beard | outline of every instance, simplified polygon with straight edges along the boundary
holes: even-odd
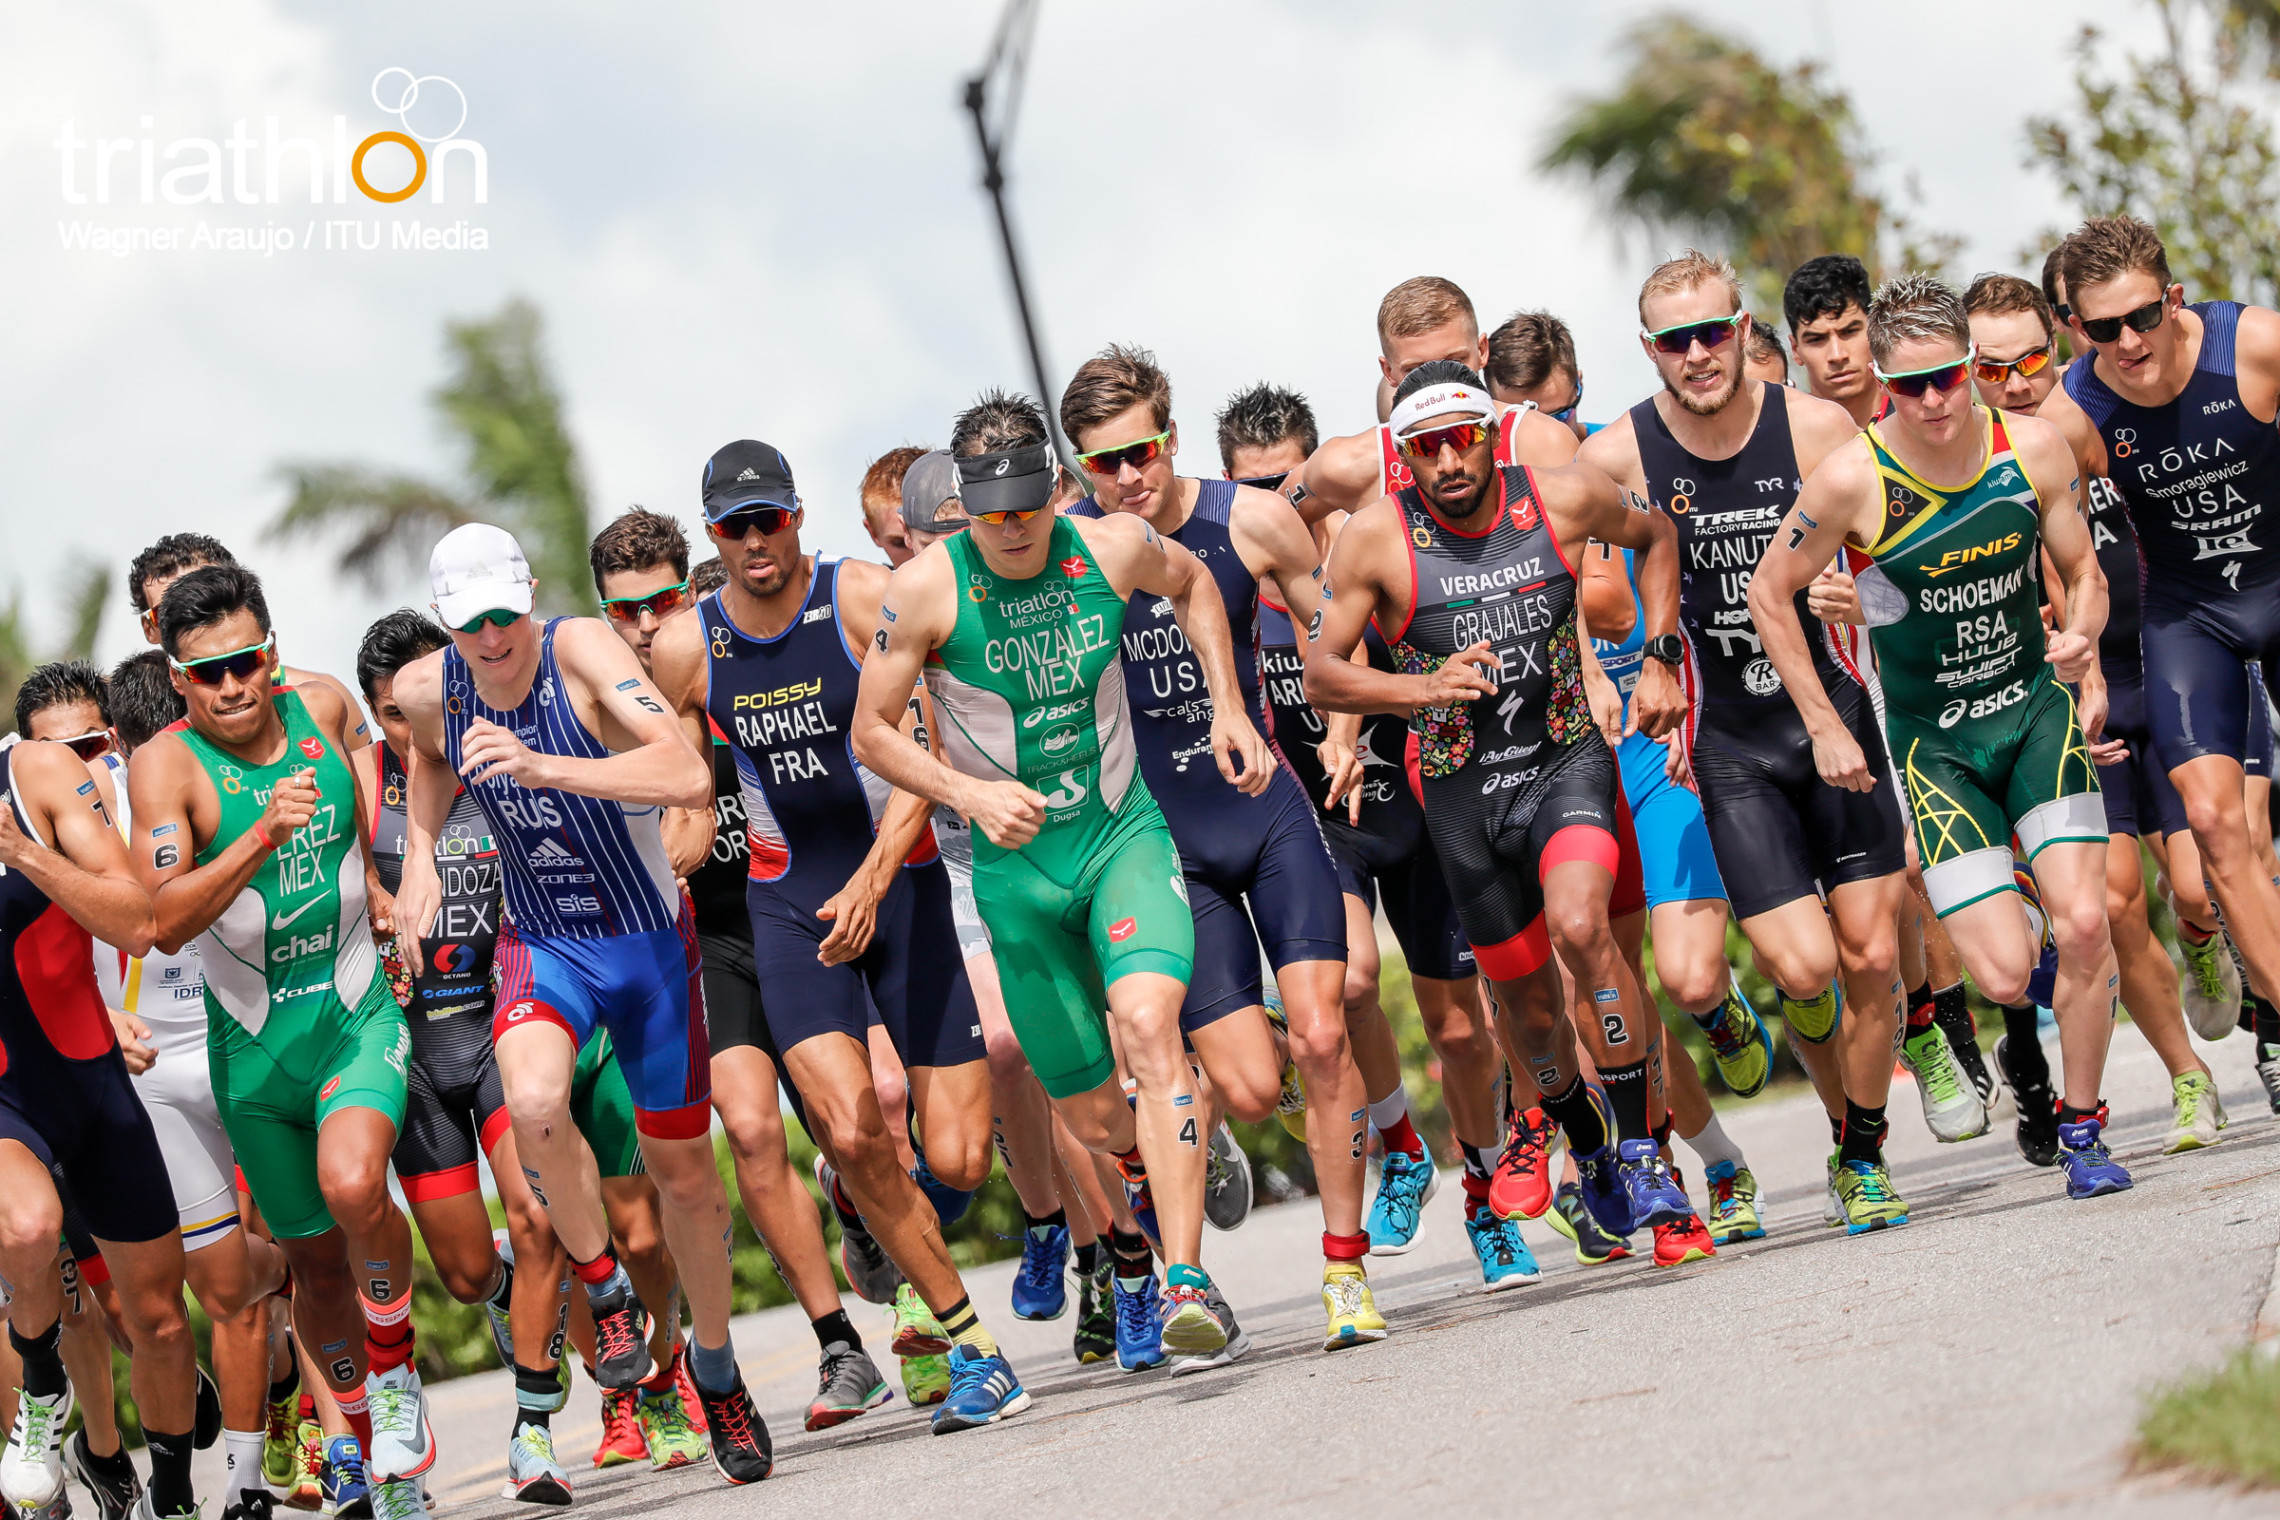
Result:
[[[1682,408],[1693,415],[1708,416],[1717,414],[1734,400],[1745,378],[1743,370],[1737,367],[1730,375],[1728,384],[1713,398],[1705,400],[1684,391],[1666,379],[1664,383],[1667,390]]]

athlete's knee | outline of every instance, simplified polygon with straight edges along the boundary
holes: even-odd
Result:
[[[1289,1033],[1290,1056],[1303,1073],[1329,1074],[1351,1063],[1351,1047],[1346,1026],[1341,1018],[1318,1018],[1311,1020],[1293,1020]]]
[[[1825,942],[1804,946],[1789,942],[1754,947],[1753,954],[1760,971],[1782,992],[1795,999],[1804,1000],[1815,997],[1831,983],[1838,971],[1834,943]]]
[[[1876,979],[1880,985],[1896,974],[1899,957],[1896,925],[1892,919],[1880,916],[1873,923],[1849,924],[1840,918],[1836,922],[1836,935],[1841,962],[1847,975],[1863,979]]]
[[[987,1129],[978,1129],[970,1134],[952,1134],[928,1137],[925,1153],[926,1166],[937,1180],[954,1190],[969,1191],[979,1188],[989,1175],[993,1152]]]
[[[881,1108],[854,1100],[828,1099],[821,1103],[811,1100],[808,1107],[810,1121],[818,1132],[817,1138],[838,1158],[842,1170],[858,1172],[864,1169],[867,1160],[892,1151],[892,1141]]]
[[[787,1151],[787,1142],[780,1112],[769,1104],[738,1101],[732,1104],[719,1104],[716,1088],[716,1105],[733,1160],[740,1172],[765,1170],[773,1166]]]
[[[1006,1090],[1030,1077],[1030,1069],[1028,1059],[1009,1023],[1001,1018],[984,1022],[985,1049],[992,1083]]]
[[[1281,1095],[1280,1071],[1267,1071],[1262,1065],[1261,1069],[1214,1073],[1212,1077],[1213,1089],[1229,1117],[1240,1123],[1263,1123],[1275,1114]]]
[[[2059,955],[2074,965],[2100,960],[2111,946],[2109,923],[2102,893],[2083,892],[2078,901],[2049,912],[2049,925]]]
[[[1544,914],[1545,928],[1555,949],[1563,961],[1573,967],[1614,957],[1614,947],[1606,903],[1590,893],[1556,904],[1547,904]]]
[[[292,1276],[296,1302],[306,1296],[310,1302],[329,1304],[352,1300],[356,1291],[346,1254],[346,1248],[334,1231],[330,1248],[319,1247],[316,1242],[324,1237],[284,1243],[284,1251]]]
[[[24,1254],[45,1259],[53,1254],[56,1241],[64,1226],[60,1200],[51,1188],[30,1187],[15,1190],[20,1196],[0,1200],[0,1251],[12,1257]]]
[[[375,1229],[396,1209],[388,1190],[386,1157],[375,1160],[361,1152],[341,1150],[320,1153],[317,1164],[317,1182],[326,1206],[339,1224],[353,1235],[365,1236]]]
[[[461,1251],[437,1253],[433,1237],[428,1239],[431,1258],[444,1288],[454,1300],[462,1304],[474,1304],[480,1301],[492,1287],[497,1253],[491,1251],[479,1258],[473,1252]]]
[[[518,1129],[549,1132],[538,1137],[542,1140],[563,1136],[571,1126],[570,1105],[573,1071],[567,1068],[557,1069],[552,1062],[520,1062],[511,1067],[502,1062],[500,1075],[503,1096],[510,1114]]]
[[[872,1079],[873,1090],[882,1114],[906,1112],[909,1101],[908,1081],[902,1072],[894,1069],[874,1068]]]
[[[1722,956],[1683,956],[1658,959],[1655,968],[1667,996],[1685,1012],[1698,1014],[1714,1006],[1723,998],[1727,987],[1728,969]]]

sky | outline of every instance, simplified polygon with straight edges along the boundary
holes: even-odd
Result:
[[[62,637],[59,579],[74,554],[115,569],[168,530],[211,532],[264,574],[287,660],[347,675],[362,627],[391,605],[427,603],[423,562],[395,566],[383,593],[338,576],[326,547],[269,541],[284,460],[361,460],[457,485],[462,462],[428,400],[445,373],[442,327],[524,295],[539,304],[598,525],[633,502],[678,515],[697,539],[699,469],[722,442],[756,436],[786,451],[809,509],[807,544],[828,553],[866,553],[854,497],[866,461],[895,444],[944,442],[954,413],[987,386],[1032,389],[960,92],[996,26],[998,0],[788,6],[771,3],[399,3],[353,7],[281,0],[84,0],[0,10],[0,442],[0,597],[21,593],[37,647]],[[1575,328],[1594,420],[1630,405],[1655,383],[1633,337],[1636,281],[1665,250],[1608,222],[1587,189],[1531,168],[1562,105],[1618,76],[1624,32],[1667,6],[1481,7],[1478,26],[1407,24],[1415,10],[1329,0],[1172,0],[1142,8],[1044,1],[1007,172],[1054,383],[1112,340],[1152,347],[1172,377],[1189,473],[1217,474],[1211,415],[1230,392],[1261,378],[1302,389],[1333,434],[1373,422],[1374,308],[1389,285],[1427,271],[1458,280],[1490,323],[1523,306],[1555,309]],[[1784,65],[1815,58],[1854,100],[1885,186],[1917,185],[1920,222],[1967,238],[1956,272],[2019,267],[2019,249],[2070,216],[2046,178],[2025,165],[2025,118],[2068,107],[2071,38],[2088,21],[2126,42],[2151,28],[2140,0],[1915,1],[1903,31],[1887,11],[1820,0],[1761,0],[1750,7],[1693,7]],[[322,159],[383,129],[457,141],[411,201],[308,204],[303,153],[286,146],[274,203],[263,180],[270,117]],[[141,641],[121,586],[106,611],[97,655],[114,661]],[[410,154],[382,142],[363,161],[375,189],[402,184]],[[413,223],[484,247],[392,247]],[[227,142],[242,119],[250,143],[242,204]],[[94,140],[107,141],[108,202],[96,199]],[[108,250],[138,234],[184,245]],[[139,188],[148,141],[153,202]]]

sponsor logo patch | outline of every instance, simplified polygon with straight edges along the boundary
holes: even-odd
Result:
[[[1128,939],[1136,932],[1137,927],[1136,918],[1128,917],[1109,926],[1108,935],[1112,942],[1120,943]]]

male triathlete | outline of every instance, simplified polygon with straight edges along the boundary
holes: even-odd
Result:
[[[1587,466],[1543,470],[1496,463],[1496,408],[1477,376],[1458,364],[1418,367],[1395,392],[1390,424],[1418,483],[1369,507],[1345,526],[1334,552],[1323,623],[1308,639],[1307,694],[1323,710],[1411,713],[1410,769],[1461,920],[1547,1112],[1567,1130],[1591,1211],[1612,1233],[1693,1220],[1693,1210],[1657,1151],[1650,1115],[1658,1082],[1648,1021],[1657,1018],[1616,945],[1609,916],[1640,908],[1636,855],[1614,761],[1584,702],[1573,573],[1563,545],[1593,538],[1649,551],[1642,569],[1649,627],[1675,627],[1678,605],[1674,537],[1659,517],[1625,511],[1614,483]],[[1665,666],[1638,689],[1641,727],[1666,731],[1683,712],[1677,684]],[[1583,1081],[1555,952],[1573,978],[1575,1007],[1596,1025],[1601,1090]],[[1378,671],[1350,657],[1372,620],[1391,647],[1396,671]]]
[[[1960,296],[1930,276],[1907,276],[1885,284],[1871,303],[1869,335],[1876,375],[1890,399],[1888,416],[1813,469],[1751,583],[1750,611],[1812,738],[1815,767],[1829,784],[1857,793],[1889,782],[1884,756],[1865,749],[1819,683],[1792,602],[1839,548],[1853,547],[1869,562],[1855,576],[1887,693],[1885,723],[1893,764],[1904,779],[1928,892],[1975,982],[1997,1003],[2017,1001],[2042,952],[2018,903],[2011,840],[2033,866],[2059,961],[2054,1001],[2066,1064],[2059,1133],[2069,1196],[2082,1199],[2130,1187],[2130,1177],[2103,1146],[2099,1087],[2114,1008],[2115,980],[2105,918],[2106,818],[2074,697],[2062,683],[2090,670],[2106,608],[2103,578],[2075,502],[2079,483],[2064,436],[2035,418],[2005,417],[1977,406],[1969,386],[1972,339]],[[2066,583],[2052,595],[2064,625],[2046,640],[2039,608],[2042,546]]]
[[[1200,1265],[1207,1120],[1178,1035],[1195,936],[1176,849],[1138,770],[1118,648],[1128,598],[1135,589],[1174,599],[1215,699],[1211,753],[1222,774],[1253,793],[1265,787],[1270,754],[1242,713],[1223,607],[1203,565],[1137,519],[1057,518],[1046,511],[1057,479],[1042,416],[1028,408],[1034,445],[992,452],[970,415],[952,435],[969,526],[902,567],[890,580],[854,715],[855,756],[894,786],[957,809],[977,825],[975,885],[1017,1034],[1044,1089],[1086,1147],[1114,1155],[1144,1203],[1169,1265],[1158,1351],[1218,1358],[1240,1334]],[[1155,1323],[1155,1283],[1145,1244],[1132,1261],[1117,1242],[1118,1292],[1138,1327]],[[949,763],[937,760],[905,728],[914,681],[925,675]],[[1138,1089],[1129,1104],[1117,1075],[1120,1054]]]
[[[693,741],[724,733],[741,777],[748,841],[748,928],[769,1031],[812,1133],[868,1227],[938,1323],[901,1339],[911,1351],[950,1352],[951,1389],[932,1419],[937,1434],[983,1425],[1025,1408],[1029,1399],[972,1306],[943,1239],[935,1207],[904,1167],[872,1085],[867,1030],[874,1005],[904,1065],[929,1168],[952,1190],[978,1187],[991,1164],[988,1073],[978,1017],[958,953],[948,878],[934,851],[930,803],[877,782],[847,748],[865,655],[872,648],[887,571],[868,561],[819,559],[801,550],[802,508],[788,463],[773,446],[743,439],[717,450],[703,471],[702,508],[729,575],[723,588],[660,632],[653,654],[660,685]],[[847,1389],[858,1410],[887,1396],[874,1368],[869,1389]]]
[[[2090,220],[2066,239],[2059,266],[2077,334],[2094,352],[2074,365],[2040,412],[2063,428],[2084,473],[2109,477],[2127,505],[2142,566],[2141,632],[2147,729],[2153,751],[2179,793],[2204,870],[2256,993],[2280,1000],[2280,886],[2267,875],[2252,840],[2243,798],[2243,768],[2253,752],[2259,694],[2254,672],[2280,670],[2280,549],[2264,501],[2280,482],[2280,442],[2272,422],[2280,407],[2280,313],[2225,300],[2186,305],[2158,234],[2141,220],[2120,216]]]
[[[350,708],[329,686],[274,687],[276,645],[259,579],[233,563],[195,568],[173,582],[158,609],[158,630],[188,717],[137,752],[129,777],[135,860],[152,892],[162,952],[196,939],[205,976],[208,1056],[215,1102],[256,1206],[293,1272],[293,1326],[360,1442],[381,1520],[420,1509],[419,1477],[436,1459],[414,1356],[411,1231],[388,1191],[388,1163],[403,1117],[409,1030],[381,972],[366,917],[368,860],[359,835],[360,789],[345,752]]]
[[[1762,649],[1746,598],[1754,567],[1806,471],[1857,431],[1840,407],[1742,377],[1742,352],[1751,322],[1730,265],[1691,251],[1656,267],[1641,288],[1642,348],[1663,379],[1663,390],[1593,436],[1580,454],[1669,518],[1681,543],[1685,637],[1645,648],[1650,660],[1683,662],[1693,703],[1682,757],[1692,768],[1733,912],[1779,996],[1794,1050],[1812,1077],[1842,1149],[1830,1168],[1848,1228],[1862,1231],[1905,1219],[1880,1159],[1897,1011],[1895,917],[1904,858],[1900,816],[1890,788],[1863,796],[1827,787],[1812,771],[1809,740]],[[1816,674],[1867,747],[1879,744],[1867,695],[1833,643],[1819,643]],[[1836,979],[1841,968],[1851,1010],[1840,1026]],[[1949,1070],[1943,1044],[1930,1069]]]
[[[1573,432],[1579,442],[1591,429],[1580,419],[1583,385],[1571,331],[1562,319],[1548,311],[1517,312],[1489,335],[1487,360],[1482,375],[1495,399],[1507,409],[1532,406]]]
[[[1784,386],[1789,382],[1790,363],[1774,328],[1754,321],[1745,355],[1745,374],[1747,378]]]
[[[405,864],[394,920],[409,957],[421,955],[443,904],[433,851],[462,783],[475,795],[500,847],[507,907],[496,952],[502,969],[495,1026],[497,1059],[521,1161],[588,1297],[595,1321],[597,1382],[628,1388],[652,1371],[643,1306],[612,1246],[594,1158],[574,1124],[570,1106],[577,1056],[597,1027],[606,1028],[632,1092],[643,1160],[662,1197],[664,1228],[694,1313],[686,1363],[701,1400],[716,1469],[733,1485],[765,1479],[772,1466],[770,1441],[738,1372],[729,1333],[728,1207],[710,1143],[709,1075],[693,925],[658,830],[665,807],[709,808],[712,777],[627,647],[598,619],[533,619],[534,580],[511,534],[476,523],[448,533],[430,557],[431,588],[452,646],[398,671],[392,694],[411,725]]]
[[[1805,390],[1813,396],[1842,406],[1858,430],[1873,420],[1880,402],[1867,343],[1867,309],[1872,290],[1862,261],[1850,254],[1826,254],[1807,260],[1788,277],[1783,294],[1783,318],[1789,332],[1792,357],[1805,373]]]

